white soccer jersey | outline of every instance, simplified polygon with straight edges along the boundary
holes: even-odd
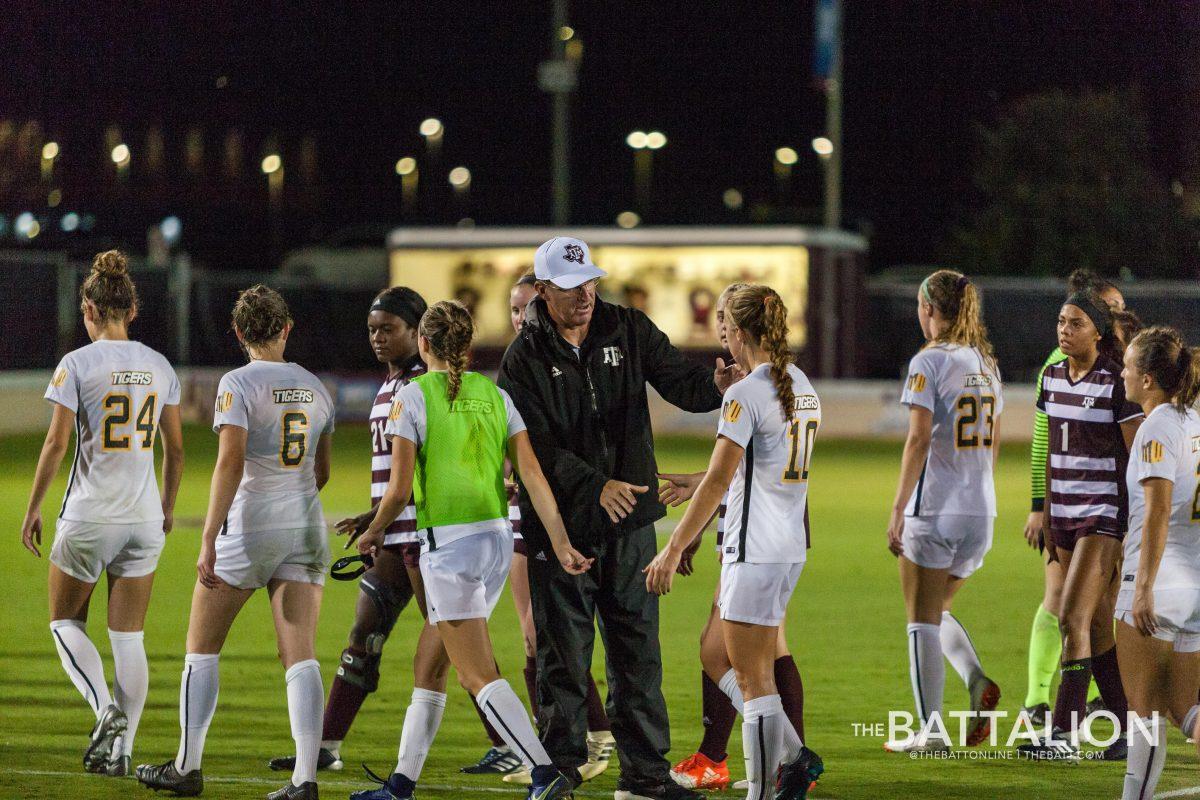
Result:
[[[1146,511],[1145,496],[1142,481],[1152,478],[1162,478],[1173,482],[1166,543],[1153,589],[1200,589],[1200,414],[1193,408],[1183,414],[1166,403],[1155,408],[1140,426],[1133,441],[1126,479],[1130,506],[1129,529],[1124,541],[1123,586],[1131,586],[1137,574]]]
[[[76,413],[76,447],[67,489],[59,516],[70,521],[119,524],[160,521],[164,518],[154,467],[154,445],[163,406],[180,404],[180,384],[174,371],[163,355],[136,341],[99,340],[65,355],[58,366],[44,396]]]
[[[923,349],[912,358],[900,403],[910,406],[919,406],[932,411],[932,436],[929,453],[917,485],[907,504],[905,515],[923,517],[943,514],[996,517],[992,450],[995,422],[1003,410],[1002,385],[998,374],[989,368],[976,348],[952,344],[938,344]]]
[[[216,432],[225,424],[240,427],[248,431],[243,475],[222,532],[237,533],[325,526],[314,474],[316,447],[319,436],[334,431],[334,406],[329,394],[316,376],[297,364],[256,360],[223,376],[218,387],[213,427]]]
[[[807,538],[805,518],[810,460],[821,417],[820,402],[806,375],[795,365],[788,366],[796,397],[795,414],[790,423],[785,421],[770,375],[769,365],[762,364],[726,391],[717,433],[745,448],[745,455],[738,466],[726,496],[727,507],[722,546],[724,563],[801,563],[806,560]]]

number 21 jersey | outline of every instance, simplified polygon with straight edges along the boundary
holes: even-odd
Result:
[[[906,506],[906,516],[925,517],[940,515],[996,517],[992,446],[994,441],[996,419],[1004,409],[1000,379],[994,369],[990,369],[976,348],[956,344],[935,344],[922,349],[912,358],[900,403],[932,411],[932,434],[928,456],[915,489]]]
[[[314,462],[319,437],[334,430],[334,407],[329,394],[316,376],[294,363],[252,361],[247,365],[225,374],[220,382],[216,400],[213,429],[217,432],[224,424],[240,427],[248,431],[243,475],[222,533],[248,533],[256,531],[324,527],[323,514],[315,481]]]

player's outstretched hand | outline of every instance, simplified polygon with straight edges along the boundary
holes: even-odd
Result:
[[[591,567],[594,562],[595,558],[586,558],[568,543],[559,550],[556,549],[555,554],[560,564],[566,572],[572,575],[578,575],[584,573]]]
[[[1153,593],[1151,589],[1139,587],[1135,589],[1132,611],[1132,615],[1135,627],[1145,636],[1153,636],[1157,629],[1157,622],[1154,607]]]
[[[659,501],[667,505],[676,507],[687,501],[693,496],[705,473],[701,472],[686,474],[664,473],[657,473],[658,479],[665,482],[659,487]]]
[[[207,588],[212,589],[217,588],[223,581],[215,573],[215,545],[202,544],[197,563],[198,578],[201,584]]]
[[[646,493],[650,489],[646,486],[640,486],[617,480],[608,480],[603,488],[599,500],[600,504],[614,524],[625,518],[632,512],[637,501],[636,495]]]
[[[1025,524],[1024,531],[1024,537],[1031,548],[1040,549],[1042,544],[1042,527],[1044,519],[1042,511],[1032,511],[1029,515]]]
[[[372,520],[374,515],[372,510],[356,516],[339,520],[335,525],[335,529],[339,535],[351,535],[348,545],[360,534],[366,530]]]
[[[646,575],[646,587],[648,592],[661,596],[669,593],[672,587],[673,577],[680,564],[681,555],[665,546],[642,572]]]
[[[26,549],[39,558],[41,556],[39,548],[42,538],[42,521],[40,512],[36,511],[27,514],[22,524],[22,541]]]
[[[745,377],[745,371],[735,362],[727,366],[726,365],[723,358],[718,357],[715,363],[714,378],[714,382],[719,392],[723,395],[727,389],[739,380]]]
[[[902,543],[904,528],[904,520],[903,513],[898,511],[893,511],[887,530],[887,542],[889,551],[894,555],[898,557],[902,554]]]
[[[694,571],[693,560],[701,545],[703,537],[702,534],[697,536],[692,542],[685,547],[681,555],[679,564],[677,568],[677,573],[683,576],[690,576]]]

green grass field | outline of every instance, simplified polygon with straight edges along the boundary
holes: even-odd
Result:
[[[828,772],[813,795],[818,798],[1110,798],[1120,796],[1123,765],[1087,762],[1074,766],[1030,764],[1013,760],[914,760],[882,752],[882,739],[856,735],[854,724],[886,722],[888,709],[911,711],[903,612],[894,560],[884,546],[884,528],[898,465],[898,443],[822,441],[812,462],[811,495],[814,546],[789,611],[788,638],[805,680],[808,742],[825,760]],[[0,437],[4,457],[0,485],[0,528],[7,531],[2,563],[7,608],[0,622],[0,798],[136,798],[151,795],[131,779],[117,780],[83,774],[79,761],[94,718],[61,669],[47,626],[46,563],[30,556],[20,545],[19,528],[41,436]],[[281,785],[284,778],[265,769],[267,758],[291,751],[284,685],[264,596],[248,604],[222,655],[220,704],[208,738],[204,767],[209,798],[256,798]],[[1000,515],[989,561],[961,592],[955,610],[972,635],[988,672],[1003,688],[1001,708],[1015,715],[1024,696],[1027,630],[1041,593],[1041,565],[1019,534],[1027,502],[1025,448],[1005,449],[999,476]],[[133,760],[159,763],[174,754],[178,740],[178,689],[197,542],[217,439],[202,428],[187,430],[187,468],[173,532],[161,562],[146,634],[152,685]],[[405,612],[387,647],[380,691],[369,698],[342,750],[346,771],[320,774],[323,797],[336,799],[364,786],[357,764],[364,760],[385,775],[394,764],[403,713],[411,690],[411,659],[419,618],[415,605]],[[693,752],[700,734],[698,639],[711,599],[718,566],[711,555],[663,601],[664,689],[672,717],[673,761]],[[418,792],[423,797],[521,797],[522,791],[496,780],[458,774],[458,767],[475,760],[487,746],[467,696],[456,686]],[[323,496],[327,515],[334,518],[364,509],[368,478],[367,429],[346,425],[337,434],[332,479]],[[353,615],[354,585],[328,583],[317,645],[327,689]],[[520,633],[510,600],[503,599],[491,623],[501,668],[522,694]],[[706,440],[663,439],[657,456],[664,471],[694,470],[704,466],[711,444]],[[1199,785],[1194,751],[1173,730],[1170,756],[1159,792]],[[92,605],[90,634],[108,660],[103,590]],[[579,797],[612,797],[616,767],[579,791]],[[946,709],[966,708],[966,691],[949,665]],[[43,509],[51,524],[64,488],[65,468]],[[742,775],[737,732],[730,746],[732,771]],[[603,659],[598,652],[595,675],[604,690]]]

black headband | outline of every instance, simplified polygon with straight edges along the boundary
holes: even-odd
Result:
[[[1108,308],[1097,305],[1091,294],[1085,291],[1081,291],[1070,294],[1064,304],[1078,307],[1088,316],[1102,336],[1112,333],[1112,317],[1111,312]]]
[[[389,291],[382,294],[372,303],[370,310],[380,310],[402,318],[411,328],[416,328],[427,307],[425,301],[414,290],[402,288],[398,291]]]

